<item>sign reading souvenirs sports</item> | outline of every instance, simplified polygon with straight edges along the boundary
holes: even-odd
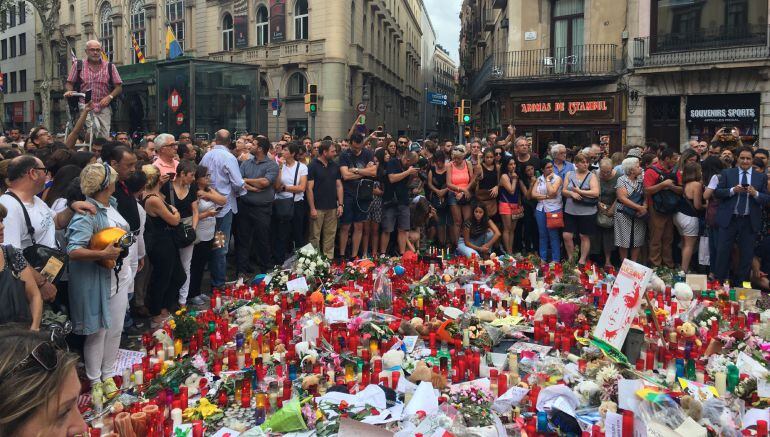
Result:
[[[606,97],[566,98],[545,98],[537,100],[533,100],[519,101],[514,104],[515,118],[519,120],[533,119],[540,120],[556,119],[560,120],[583,119],[613,119],[615,115],[615,99],[611,96]]]
[[[738,94],[740,95],[700,96],[689,96],[687,100],[686,117],[688,122],[729,123],[745,123],[752,124],[758,120],[759,114],[760,94]]]

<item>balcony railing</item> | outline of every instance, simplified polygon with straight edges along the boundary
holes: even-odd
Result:
[[[768,27],[764,26],[750,26],[745,28],[729,29],[722,28],[689,34],[671,34],[659,35],[634,39],[633,52],[633,65],[638,68],[645,67],[655,67],[678,66],[724,62],[762,60],[770,57],[770,47]]]
[[[483,94],[491,84],[546,82],[567,79],[593,79],[613,77],[619,74],[620,64],[617,52],[617,46],[613,44],[589,44],[562,48],[505,52],[491,55],[485,62],[482,67],[473,77],[470,84],[471,95],[476,98]]]

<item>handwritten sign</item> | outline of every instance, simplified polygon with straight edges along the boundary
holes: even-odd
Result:
[[[298,277],[287,282],[286,287],[287,287],[287,291],[291,293],[295,291],[300,292],[307,292],[309,288],[307,283],[305,277]]]
[[[653,273],[651,269],[628,259],[624,259],[611,290],[610,294],[593,335],[598,338],[607,342],[620,350],[631,327],[632,322],[638,311],[644,298],[644,293]]]

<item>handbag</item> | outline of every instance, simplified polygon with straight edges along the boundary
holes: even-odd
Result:
[[[291,198],[278,198],[274,200],[273,207],[276,218],[280,221],[285,222],[290,220],[293,218],[296,193],[293,193]],[[296,185],[300,164],[296,161],[296,166],[293,185]]]
[[[564,227],[564,221],[563,212],[560,210],[553,212],[545,212],[546,218],[546,225],[547,229],[559,229]]]
[[[182,220],[177,226],[173,227],[173,240],[178,248],[185,248],[191,245],[197,238],[195,230],[191,224],[191,218],[189,222]],[[173,185],[171,183],[169,186],[171,205],[175,207],[175,193]]]
[[[597,216],[597,225],[603,228],[610,228],[614,227],[614,217],[598,211]]]
[[[635,218],[646,218],[646,215],[641,217],[637,217],[637,211],[622,204],[617,204],[616,211],[621,213],[632,219]],[[643,200],[643,189],[637,189],[629,195],[628,199],[637,204],[642,204]],[[643,184],[639,183],[639,187],[641,188]]]
[[[491,217],[498,213],[498,202],[496,198],[491,196],[491,190],[485,189],[476,189],[476,196],[478,203],[484,207],[486,211],[488,216]]]
[[[572,200],[577,204],[585,206],[596,206],[599,201],[598,197],[589,197],[583,196],[581,200]],[[588,178],[593,174],[589,171],[588,173],[581,183],[577,188],[582,190],[585,183]],[[574,187],[574,179],[570,179],[572,184]],[[572,175],[575,177],[577,176],[573,171]]]
[[[0,324],[9,323],[29,323],[31,320],[31,314],[25,291],[25,284],[20,277],[20,272],[13,271],[13,265],[12,260],[16,255],[16,251],[12,246],[8,245],[3,247],[5,262],[5,267],[3,271],[0,271]]]
[[[65,252],[57,248],[53,248],[37,243],[34,237],[35,231],[27,210],[24,204],[15,193],[7,190],[7,194],[18,201],[22,209],[26,225],[32,244],[22,251],[24,257],[30,266],[40,273],[50,282],[58,280],[65,269],[68,261],[68,257]]]

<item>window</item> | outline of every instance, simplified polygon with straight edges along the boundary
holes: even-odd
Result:
[[[16,12],[16,7],[17,6],[13,5],[9,7],[9,12],[8,14],[10,19],[9,23],[9,27],[14,27],[16,24],[17,13]]]
[[[182,50],[184,50],[185,28],[184,0],[166,0],[166,18]]]
[[[233,50],[234,46],[234,41],[233,20],[231,14],[225,14],[223,19],[222,32],[222,45],[224,51],[228,51]]]
[[[19,91],[24,93],[27,89],[27,79],[26,70],[23,70],[19,71]]]
[[[257,16],[256,14],[257,22],[257,46],[263,46],[268,44],[269,23],[268,10],[264,5],[260,5],[257,10]]]
[[[17,54],[16,40],[16,36],[13,36],[9,38],[10,53],[10,57],[12,58],[16,56]]]
[[[76,21],[75,13],[75,9],[74,5],[70,5],[69,8],[69,24],[75,25]]]
[[[651,4],[651,50],[660,51],[686,51],[704,48],[712,48],[748,45],[762,45],[766,44],[767,28],[767,0],[705,0],[682,2],[684,1],[653,0]]]
[[[308,28],[308,5],[307,0],[297,0],[295,4],[294,14],[295,34],[295,39],[300,40],[305,40],[309,39]]]
[[[18,35],[19,41],[19,55],[25,55],[26,53],[26,33],[22,33]]]
[[[582,55],[584,27],[584,0],[557,0],[553,3],[552,18],[552,55],[555,59],[555,68],[560,71],[564,71],[576,65],[579,65],[578,58]]]
[[[135,0],[131,3],[130,10],[130,30],[140,50],[144,53],[146,42],[146,33],[145,24],[146,18],[143,0]],[[133,41],[131,51],[133,54],[132,58],[134,63],[138,63],[139,61],[137,57],[136,52],[133,48]]]
[[[350,28],[350,42],[351,44],[355,42],[355,27],[356,17],[355,2],[351,2]]]
[[[100,23],[100,34],[99,41],[101,44],[103,52],[107,55],[108,58],[111,62],[113,58],[113,31],[112,12],[112,8],[110,4],[105,2],[102,6],[99,13]]]
[[[14,93],[17,92],[17,73],[15,72],[11,72],[10,75],[10,93]]]
[[[295,73],[289,78],[288,85],[287,94],[290,96],[295,96],[304,95],[307,90],[307,82],[305,76],[301,73]]]
[[[2,39],[0,42],[1,59],[7,59],[8,55],[7,44],[7,39]]]
[[[18,23],[23,25],[26,21],[26,6],[24,1],[20,1],[18,6],[19,10],[19,14]]]
[[[3,80],[3,84],[2,89],[4,94],[8,94],[9,90],[8,86],[9,82],[8,83],[9,76],[8,78],[8,73],[4,73],[2,74]]]

